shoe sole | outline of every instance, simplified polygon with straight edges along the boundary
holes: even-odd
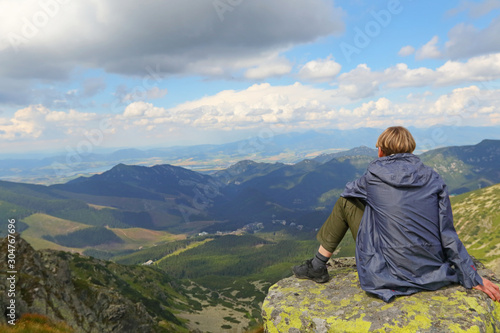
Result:
[[[294,272],[295,277],[299,279],[308,279],[313,281],[317,283],[325,283],[329,281],[330,277],[319,277],[311,278],[307,276],[299,275],[298,275]]]

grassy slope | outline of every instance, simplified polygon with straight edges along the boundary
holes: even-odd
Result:
[[[64,234],[89,227],[88,225],[80,223],[62,219],[41,213],[37,213],[24,218],[23,222],[24,222],[30,227],[21,233],[22,237],[32,245],[35,250],[47,248],[72,252],[82,252],[84,249],[65,247],[43,239],[42,236],[47,235],[54,236]]]
[[[178,240],[185,239],[185,235],[175,235],[167,232],[161,231],[152,230],[141,228],[110,228],[113,232],[127,243],[133,245],[148,247],[153,246],[159,243],[168,242]]]
[[[448,187],[452,190],[464,186],[468,183],[468,179],[473,177],[473,167],[466,164],[455,156],[445,156],[442,154],[436,154],[430,158],[424,159],[424,163],[432,167],[442,176],[446,183]],[[476,179],[474,179],[474,183],[478,183]]]
[[[455,226],[460,237],[467,248],[470,254],[482,261],[485,265],[494,271],[500,276],[500,183],[492,186],[457,196],[451,199],[454,215]]]
[[[198,242],[194,242],[188,245],[184,248],[179,249],[171,253],[166,255],[156,262],[157,265],[160,261],[165,259],[171,256],[178,255],[183,252],[191,249],[195,247],[200,246],[208,242],[213,240],[213,238],[208,238]]]
[[[46,240],[41,237],[47,235],[53,236],[65,234],[90,227],[89,225],[55,217],[45,214],[37,213],[22,219],[29,227],[21,233],[22,237],[28,241],[35,249],[49,249],[62,250],[72,252],[83,252],[85,248],[79,248],[65,247]],[[95,247],[98,249],[118,251],[128,249],[138,249],[142,247],[146,248],[155,246],[157,244],[166,243],[185,238],[185,235],[175,235],[162,231],[157,231],[140,228],[109,228],[125,242],[119,244],[115,244],[111,247],[104,245]]]

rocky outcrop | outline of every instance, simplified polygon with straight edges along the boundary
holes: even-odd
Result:
[[[329,269],[331,280],[324,284],[318,284],[309,280],[300,280],[294,277],[283,279],[271,287],[262,307],[262,314],[265,331],[270,333],[279,332],[297,333],[310,332],[440,332],[500,332],[500,303],[494,302],[483,293],[475,290],[468,290],[458,285],[449,286],[434,292],[421,292],[410,296],[398,297],[392,303],[386,303],[379,299],[364,292],[360,287],[354,258],[331,259],[332,265]],[[479,264],[480,274],[498,282],[492,273]]]
[[[6,238],[0,242],[0,250],[4,257],[0,262],[0,277],[4,282],[10,276],[15,275],[14,287],[15,297],[9,297],[9,283],[0,283],[0,306],[5,310],[11,299],[15,299],[15,316],[18,320],[23,314],[32,313],[41,314],[58,321],[63,321],[70,326],[77,332],[156,332],[160,330],[157,322],[148,312],[143,304],[139,302],[135,303],[123,296],[119,291],[104,285],[99,286],[86,279],[82,279],[74,275],[69,266],[69,259],[72,255],[57,251],[36,251],[25,241],[21,237],[16,237],[15,266],[16,274],[9,274],[5,257],[8,252]],[[8,317],[2,315],[0,320],[4,323]]]

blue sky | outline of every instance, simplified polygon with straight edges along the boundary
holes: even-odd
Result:
[[[266,132],[279,133],[310,130],[327,131],[365,127],[383,128],[395,124],[414,127],[449,126],[500,126],[500,0],[470,1],[437,1],[223,0],[171,0],[167,1],[95,0],[22,0],[16,1],[0,0],[0,153],[62,152],[67,151],[90,152],[113,147],[151,147],[236,141]]]

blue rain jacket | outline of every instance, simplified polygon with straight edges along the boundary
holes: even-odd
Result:
[[[379,297],[389,303],[396,295],[408,295],[424,290],[435,290],[452,283],[459,283],[466,288],[471,288],[483,282],[464,246],[460,240],[453,225],[453,218],[447,188],[441,177],[431,168],[423,164],[416,155],[405,153],[379,158],[370,163],[364,175],[360,178],[347,184],[341,196],[358,198],[364,201],[366,205],[363,217],[358,231],[356,243],[356,259],[359,278],[362,289]]]

